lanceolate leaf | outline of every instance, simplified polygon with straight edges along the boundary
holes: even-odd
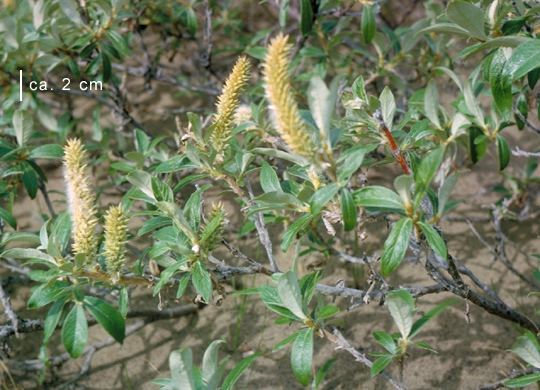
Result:
[[[514,80],[519,79],[536,68],[540,67],[540,39],[532,39],[520,45],[515,49],[507,63],[504,71]]]
[[[446,245],[444,241],[438,233],[432,226],[428,224],[423,222],[419,222],[421,229],[425,236],[428,243],[435,253],[443,259],[446,260],[447,258],[447,250]]]
[[[540,381],[540,372],[536,372],[531,374],[526,375],[516,378],[504,382],[504,385],[509,388],[520,388],[536,383]]]
[[[190,348],[173,351],[169,357],[169,364],[171,372],[171,376],[174,390],[196,390],[192,374],[193,370],[192,352]]]
[[[313,23],[313,11],[311,3],[311,0],[301,0],[300,6],[301,10],[301,18],[300,23],[301,27],[301,31],[303,35],[307,35],[311,32]]]
[[[393,210],[403,212],[404,208],[401,199],[398,194],[385,187],[379,186],[368,186],[354,192],[354,197],[356,204],[363,207],[386,210]]]
[[[81,304],[76,303],[65,318],[62,330],[62,341],[67,351],[72,358],[77,358],[82,354],[86,345],[88,337],[88,327],[87,322],[83,308]]]
[[[260,175],[260,183],[262,188],[265,193],[272,192],[282,192],[282,189],[279,180],[278,176],[274,170],[268,163],[264,162],[261,168]]]
[[[394,357],[393,356],[389,354],[385,354],[374,361],[370,371],[371,376],[373,377],[377,375],[385,369],[392,361]]]
[[[407,250],[412,229],[412,220],[409,218],[403,218],[395,223],[391,231],[384,244],[384,252],[381,261],[382,273],[385,277],[397,268],[403,259]]]
[[[413,316],[415,309],[414,300],[411,294],[405,290],[394,290],[387,294],[386,300],[386,304],[394,321],[396,324],[401,334],[402,338],[407,339],[411,331],[413,324]]]
[[[292,346],[291,357],[291,365],[296,378],[302,385],[307,385],[311,377],[313,353],[313,329],[307,328],[298,332],[297,336]]]
[[[302,306],[302,298],[297,278],[295,272],[289,271],[281,276],[278,283],[277,290],[282,303],[288,309],[296,316],[301,319],[306,319],[307,317],[304,313]]]
[[[511,110],[512,102],[512,82],[511,77],[505,70],[505,65],[507,60],[503,49],[498,49],[492,59],[489,72],[489,81],[496,106],[501,113],[506,113]]]
[[[222,390],[232,390],[234,385],[247,368],[248,369],[249,367],[260,354],[254,354],[247,357],[240,361],[229,373],[225,378],[222,385]]]
[[[219,362],[218,358],[219,348],[224,342],[223,340],[214,340],[208,347],[205,352],[203,357],[202,376],[203,380],[208,384],[212,384],[215,386],[217,386],[219,374]]]
[[[499,161],[499,168],[501,171],[505,169],[508,164],[510,160],[510,154],[511,156],[510,148],[505,138],[500,135],[497,135],[497,145]]]
[[[197,292],[203,299],[206,303],[210,302],[212,294],[212,283],[210,275],[208,271],[203,266],[200,261],[197,261],[193,267],[192,272],[192,282],[194,287]]]
[[[453,0],[448,6],[447,11],[447,15],[450,20],[466,30],[474,37],[482,39],[486,38],[484,27],[484,12],[476,6],[463,0]]]
[[[341,208],[343,224],[345,231],[349,231],[354,229],[356,225],[357,216],[356,205],[354,201],[350,191],[344,187],[341,192]]]
[[[120,312],[108,303],[96,297],[86,296],[84,299],[84,305],[86,308],[94,317],[98,322],[114,339],[120,343],[123,342],[125,335],[125,322],[124,318]]]
[[[367,44],[371,43],[375,35],[376,29],[376,23],[374,10],[372,5],[365,5],[362,10],[361,23],[361,27],[362,37],[365,43]]]
[[[518,338],[512,348],[512,351],[529,364],[537,368],[540,368],[540,346],[537,340],[535,335],[530,331],[526,331],[523,335]]]

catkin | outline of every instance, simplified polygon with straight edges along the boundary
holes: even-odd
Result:
[[[243,56],[238,59],[226,81],[221,94],[218,99],[217,106],[217,111],[213,119],[214,128],[212,133],[210,139],[214,148],[218,153],[222,153],[226,148],[228,142],[231,136],[235,113],[239,105],[239,101],[240,95],[247,83],[249,77],[250,65],[249,60]]]
[[[120,206],[111,206],[105,215],[104,234],[104,246],[103,253],[107,266],[107,270],[113,279],[117,279],[126,259],[126,253],[127,229],[128,219],[124,212]]]
[[[270,104],[270,108],[274,125],[285,142],[292,151],[304,157],[312,157],[315,149],[304,123],[301,118],[297,104],[294,97],[289,76],[289,62],[288,58],[291,48],[287,36],[280,34],[270,42],[264,64],[264,75],[266,95]]]
[[[74,255],[83,255],[87,264],[95,258],[97,247],[96,229],[98,222],[95,204],[95,196],[90,184],[90,179],[87,174],[87,154],[84,149],[80,140],[76,139],[69,139],[64,147],[64,175],[67,191],[68,207],[71,218],[72,226],[72,248]]]

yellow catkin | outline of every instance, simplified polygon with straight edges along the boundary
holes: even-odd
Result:
[[[293,94],[289,74],[289,62],[288,58],[291,48],[287,36],[280,34],[270,42],[264,64],[264,75],[266,95],[270,104],[270,108],[274,125],[285,142],[292,151],[304,157],[312,157],[315,149],[304,123],[301,118],[298,107]]]
[[[127,229],[128,219],[124,212],[120,206],[111,206],[105,215],[104,234],[104,248],[103,253],[107,266],[107,270],[114,280],[117,280],[120,272],[126,260],[126,253]]]
[[[72,248],[74,255],[84,255],[86,263],[91,262],[95,257],[97,246],[96,228],[98,223],[96,207],[95,206],[95,196],[90,185],[90,180],[87,174],[87,154],[84,149],[80,140],[76,139],[69,139],[64,147],[64,176],[66,184],[68,205],[72,223]]]
[[[217,106],[217,111],[213,119],[214,128],[210,139],[215,150],[220,153],[226,149],[227,143],[230,138],[234,121],[235,113],[239,105],[239,101],[240,95],[247,83],[249,77],[250,65],[249,60],[243,56],[238,59],[226,81],[221,94],[218,99]]]

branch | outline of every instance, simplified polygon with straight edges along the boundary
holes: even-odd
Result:
[[[342,349],[346,351],[352,355],[355,359],[357,361],[363,364],[369,368],[373,367],[373,362],[363,353],[354,348],[350,343],[342,334],[337,328],[333,328],[332,334],[326,331],[323,331],[326,338],[333,343],[336,344],[336,350]],[[404,390],[407,388],[405,386],[397,381],[387,374],[383,372],[379,375],[390,384],[395,389],[400,390]]]
[[[18,337],[19,335],[17,331],[18,327],[18,318],[13,309],[10,300],[10,298],[5,291],[0,281],[0,301],[4,308],[4,312],[9,320],[14,330],[15,335]]]

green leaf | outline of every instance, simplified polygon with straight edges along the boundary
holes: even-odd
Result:
[[[63,299],[71,292],[68,283],[63,281],[56,281],[50,284],[44,284],[39,286],[34,289],[27,303],[28,308],[33,309],[39,308],[47,305],[52,302]]]
[[[311,377],[312,370],[313,348],[313,335],[314,333],[312,328],[307,328],[299,331],[292,346],[291,357],[291,364],[295,377],[301,384],[306,385],[308,384]]]
[[[92,314],[97,321],[117,342],[122,343],[125,337],[125,322],[124,318],[120,312],[108,303],[98,298],[90,296],[86,296],[84,299],[85,308]]]
[[[203,266],[200,261],[197,261],[192,269],[192,282],[197,292],[203,299],[206,303],[210,303],[212,294],[212,283],[210,275],[208,271]]]
[[[519,388],[527,386],[536,383],[540,381],[540,372],[536,372],[531,374],[526,375],[516,378],[505,381],[504,384],[506,387],[513,388]]]
[[[489,80],[495,104],[498,110],[502,113],[508,113],[512,107],[512,82],[511,78],[505,70],[505,65],[507,60],[504,49],[499,48],[495,53],[491,62],[489,72]]]
[[[13,229],[16,229],[17,227],[17,222],[15,218],[14,218],[12,214],[3,208],[0,207],[0,218],[5,222],[10,225]]]
[[[286,252],[289,248],[296,236],[307,227],[314,217],[310,214],[304,214],[291,224],[286,231],[283,236],[282,242],[280,247],[283,252]]]
[[[431,32],[447,34],[455,34],[467,37],[470,35],[467,30],[454,23],[436,23],[423,29],[418,32],[427,33],[431,33]]]
[[[222,340],[214,340],[208,347],[205,351],[203,356],[202,371],[202,377],[205,383],[209,384],[209,388],[217,387],[219,380],[220,373],[218,361],[218,357],[219,349],[220,345],[226,343]]]
[[[88,335],[88,326],[83,307],[81,304],[76,303],[66,317],[62,329],[62,341],[65,348],[72,358],[77,358],[82,354],[87,343]]]
[[[437,89],[436,84],[433,80],[430,80],[426,88],[424,96],[424,109],[427,117],[438,129],[442,129],[438,113],[439,102],[438,93]]]
[[[419,190],[424,190],[428,188],[433,178],[437,172],[442,162],[444,155],[445,150],[444,146],[440,146],[435,149],[431,151],[428,155],[424,157],[418,167],[416,174],[417,185],[420,187]]]
[[[537,368],[540,368],[540,346],[535,335],[531,331],[526,331],[523,335],[518,338],[512,348],[511,351],[518,355],[518,356],[529,364]]]
[[[307,35],[311,32],[314,19],[313,15],[314,15],[313,8],[312,10],[311,0],[301,0],[300,7],[301,18],[300,19],[300,28],[303,35]]]
[[[447,11],[447,15],[450,20],[465,29],[473,36],[482,40],[486,38],[484,27],[484,12],[478,7],[470,3],[463,0],[455,0],[448,5]]]
[[[394,356],[398,351],[398,347],[395,342],[391,335],[389,333],[382,331],[375,331],[373,334],[377,342],[390,353]]]
[[[341,210],[343,223],[345,231],[349,231],[353,230],[356,226],[357,220],[357,214],[356,205],[353,198],[351,192],[346,188],[341,189]]]
[[[353,193],[354,198],[357,205],[363,207],[393,211],[404,212],[404,207],[398,194],[385,187],[379,186],[367,186],[358,190]]]
[[[447,258],[447,249],[446,245],[444,241],[436,230],[430,225],[423,222],[418,222],[421,229],[425,236],[428,243],[435,253],[443,259],[446,260]]]
[[[189,160],[183,156],[175,156],[161,163],[154,168],[153,172],[161,174],[162,173],[171,173],[179,171],[193,166]]]
[[[128,289],[125,287],[120,290],[119,303],[119,311],[123,318],[126,318],[128,312],[129,306],[129,296]]]
[[[56,265],[55,261],[53,257],[37,249],[29,248],[14,248],[4,251],[0,256],[0,257],[7,258],[26,260],[33,259],[39,259],[49,263],[53,265]]]
[[[467,109],[470,113],[470,114],[474,116],[475,122],[479,127],[483,128],[485,125],[485,120],[483,112],[478,103],[478,101],[472,90],[470,83],[466,82],[463,88],[463,93]]]
[[[13,115],[12,121],[18,145],[21,146],[25,146],[27,142],[30,137],[33,127],[33,122],[32,118],[28,112],[21,110],[17,110]]]
[[[511,56],[508,60],[505,67],[505,73],[513,80],[519,79],[540,66],[540,39],[532,39],[518,46],[513,52]]]
[[[415,309],[415,304],[412,295],[406,290],[394,290],[387,294],[385,303],[401,334],[403,339],[407,339],[410,335],[413,324],[413,316]]]
[[[376,23],[375,16],[374,7],[370,5],[366,5],[362,8],[361,23],[361,32],[364,43],[369,44],[372,42],[376,32]]]
[[[238,363],[229,373],[225,378],[221,387],[222,390],[232,390],[235,384],[246,369],[250,368],[249,367],[260,354],[254,354],[245,358]]]
[[[277,291],[280,299],[284,307],[291,311],[294,315],[301,319],[307,319],[307,317],[303,310],[302,305],[302,298],[296,274],[292,271],[288,271],[288,272],[281,275],[278,282]]]
[[[365,154],[371,151],[376,148],[376,145],[358,145],[344,151],[339,160],[338,171],[338,181],[344,183],[342,182],[347,182],[350,178],[358,169],[362,164],[364,160]]]
[[[443,185],[439,188],[438,195],[438,215],[442,215],[445,209],[445,207],[449,199],[453,189],[458,179],[458,174],[454,174],[445,178]]]
[[[176,299],[177,299],[181,298],[184,294],[188,284],[191,278],[191,274],[190,273],[186,273],[181,276],[179,281],[178,282],[178,286],[176,294]]]
[[[383,90],[379,98],[380,102],[381,110],[384,122],[390,129],[392,126],[393,120],[395,113],[396,109],[396,105],[394,97],[390,89],[386,86]]]
[[[413,225],[411,218],[403,218],[394,224],[391,231],[384,244],[384,252],[381,261],[382,275],[387,276],[397,268],[403,259],[407,250]]]
[[[370,370],[371,376],[372,377],[374,377],[383,371],[392,361],[394,357],[391,355],[385,354],[374,361],[372,366]]]
[[[56,144],[48,144],[40,146],[35,148],[30,152],[29,157],[31,159],[39,159],[37,158],[46,159],[59,159],[63,157],[63,149],[60,145]]]
[[[337,193],[339,189],[339,187],[336,183],[332,183],[321,188],[316,191],[312,196],[310,200],[311,214],[318,214],[330,200],[332,200]]]
[[[317,320],[324,320],[332,317],[341,311],[339,309],[337,306],[333,305],[325,305],[317,310],[317,317],[316,315]]]
[[[509,163],[511,153],[510,148],[505,138],[500,135],[497,135],[497,145],[499,161],[499,168],[501,171],[504,170]]]
[[[419,333],[420,329],[429,321],[444,311],[448,307],[458,302],[454,299],[448,299],[443,302],[439,304],[434,308],[425,313],[421,318],[414,322],[410,333],[409,338],[412,338]]]
[[[330,123],[336,102],[337,94],[336,88],[329,89],[321,77],[316,75],[311,78],[308,90],[308,101],[310,110],[314,120],[320,132],[325,137],[321,139],[330,140]]]
[[[261,167],[260,176],[260,184],[262,188],[265,193],[274,192],[283,192],[277,175],[273,168],[266,162],[264,161]]]
[[[196,390],[192,373],[193,369],[192,352],[190,348],[174,350],[169,356],[169,364],[172,382],[175,390]]]
[[[55,302],[50,308],[46,316],[44,323],[44,336],[43,343],[47,344],[54,333],[59,322],[63,311],[64,303],[65,305],[65,300],[62,299]]]

